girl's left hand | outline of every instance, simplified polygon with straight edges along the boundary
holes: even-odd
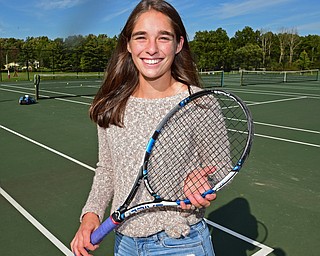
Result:
[[[190,200],[191,204],[185,204],[182,200],[180,203],[181,208],[184,209],[189,209],[193,206],[197,208],[201,208],[210,206],[211,201],[216,199],[216,194],[209,194],[207,195],[203,198],[201,194],[210,189],[211,189],[211,187],[208,181],[208,175],[209,175],[215,172],[216,168],[214,167],[205,167],[205,168],[192,171],[187,177],[184,184],[184,193],[189,200]]]

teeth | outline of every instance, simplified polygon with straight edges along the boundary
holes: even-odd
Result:
[[[147,59],[143,60],[146,62],[144,63],[151,64],[156,64],[160,62],[160,60],[158,59],[145,60]]]

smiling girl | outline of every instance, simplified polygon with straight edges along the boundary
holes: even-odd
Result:
[[[88,250],[92,251],[98,248],[90,243],[90,235],[100,224],[107,206],[112,201],[111,211],[113,212],[120,205],[133,185],[150,133],[173,106],[193,92],[201,90],[198,74],[189,47],[185,28],[177,11],[167,1],[157,0],[143,0],[138,4],[129,17],[125,26],[119,36],[118,44],[108,65],[104,82],[97,94],[90,109],[90,117],[97,124],[98,130],[99,152],[99,159],[90,193],[81,215],[81,225],[70,245],[76,256],[89,256]],[[205,199],[198,195],[188,195],[193,207],[181,203],[181,208],[159,208],[149,209],[129,218],[117,228],[114,255],[119,256],[183,255],[210,256],[214,255],[210,234],[207,225],[203,220],[205,209],[216,196],[208,194]],[[137,193],[133,204],[148,201],[149,197],[147,190],[142,186]]]

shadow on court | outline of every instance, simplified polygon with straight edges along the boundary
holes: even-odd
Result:
[[[41,100],[53,99],[57,99],[61,98],[61,99],[65,98],[69,98],[86,97],[93,97],[97,94],[95,93],[91,93],[89,94],[76,94],[64,95],[48,96],[39,96],[38,99]]]
[[[288,255],[284,252],[286,251],[284,251],[280,248],[275,248],[274,251],[269,255],[272,256],[270,255],[279,256],[285,256]]]
[[[237,198],[209,214],[208,219],[221,224],[227,228],[235,232],[253,240],[262,243],[268,238],[268,230],[266,226],[255,218],[251,213],[249,204],[247,200],[243,198]],[[243,256],[252,255],[247,251],[253,251],[257,249],[256,246],[241,239],[235,236],[218,229],[211,228],[212,238],[215,249],[216,256]],[[268,255],[281,256],[286,256],[286,253],[282,249],[278,248]]]

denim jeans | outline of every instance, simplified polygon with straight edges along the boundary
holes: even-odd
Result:
[[[190,233],[187,237],[183,237],[178,239],[170,238],[164,231],[145,238],[134,238],[123,235],[119,233],[116,233],[115,246],[115,256],[156,256],[160,255],[173,256],[215,256],[214,251],[209,230],[205,221],[201,221],[198,223],[191,226]]]

